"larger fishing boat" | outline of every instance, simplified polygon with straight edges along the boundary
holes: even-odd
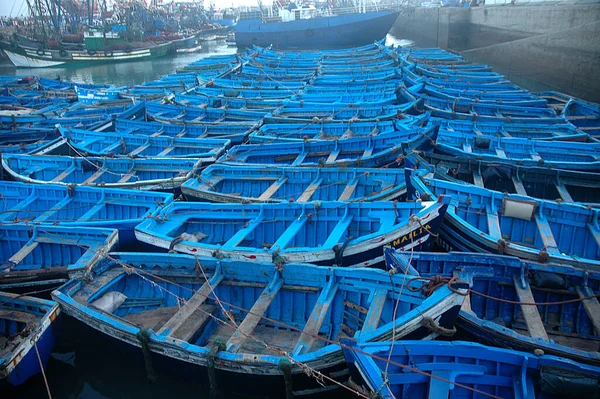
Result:
[[[278,16],[269,18],[239,20],[236,25],[235,38],[238,48],[252,48],[252,46],[272,46],[278,49],[320,49],[372,45],[373,42],[384,38],[398,17],[399,12],[393,11],[384,11],[362,12],[352,9],[340,10],[346,14],[331,14],[327,16],[318,16],[317,10],[312,6],[299,6],[292,2],[288,7],[277,10]]]

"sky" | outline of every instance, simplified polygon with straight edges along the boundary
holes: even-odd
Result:
[[[19,10],[21,11],[21,15],[26,12],[27,7],[24,0],[0,0],[0,16],[15,16],[19,15]],[[257,5],[257,0],[213,0],[217,8],[222,7],[229,7],[233,5]],[[263,1],[263,4],[270,3],[270,1]],[[205,0],[206,4],[209,5],[209,0]]]

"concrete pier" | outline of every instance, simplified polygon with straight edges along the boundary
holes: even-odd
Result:
[[[600,3],[579,5],[497,6],[488,6],[469,8],[408,8],[400,15],[391,32],[396,37],[414,40],[418,47],[438,47],[459,52],[467,59],[477,62],[486,63],[515,83],[531,90],[557,90],[593,101],[600,102]]]

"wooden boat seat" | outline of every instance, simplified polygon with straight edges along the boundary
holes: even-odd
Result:
[[[182,322],[178,329],[171,333],[170,337],[176,338],[185,341],[190,341],[194,336],[209,320],[218,307],[217,305],[203,304],[198,307],[196,311],[194,312]]]
[[[73,297],[73,299],[81,303],[85,303],[97,292],[108,283],[119,278],[123,278],[125,275],[125,270],[121,267],[116,267],[106,271],[99,276],[95,277],[91,282],[84,285]]]
[[[540,315],[536,306],[532,305],[521,305],[521,311],[526,323],[527,329],[532,338],[539,338],[549,342],[549,339]],[[516,274],[513,279],[514,281],[514,287],[519,301],[525,303],[535,303],[535,301],[531,289],[527,280]]]
[[[223,275],[217,271],[210,280],[206,281],[182,307],[158,330],[158,334],[166,334],[177,338],[180,336],[186,336],[185,331],[189,330],[190,326],[187,326],[190,322],[193,327],[194,320],[187,321],[191,318],[195,319],[197,324],[198,322],[199,315],[194,316],[203,306],[215,287],[223,280]],[[212,309],[211,313],[215,311]]]
[[[584,308],[594,327],[596,334],[600,336],[600,303],[597,298],[590,298],[582,301]],[[578,286],[576,290],[580,298],[587,298],[593,296],[595,293],[587,286]]]
[[[310,352],[316,342],[316,337],[320,331],[338,288],[338,284],[334,283],[334,279],[331,279],[326,287],[322,290],[312,311],[305,325],[301,335],[293,351],[294,356],[304,353]]]
[[[283,285],[283,279],[279,273],[276,273],[271,281],[265,288],[252,307],[242,322],[227,343],[227,351],[237,353],[241,348],[246,340],[250,337],[277,294]]]
[[[37,316],[30,313],[27,313],[16,310],[6,309],[0,309],[0,319],[14,321],[28,325],[32,325],[36,323],[40,320],[40,316]]]
[[[177,312],[178,308],[177,306],[171,306],[169,307],[160,307],[156,309],[147,310],[135,313],[128,314],[122,318],[131,323],[146,329],[151,329],[155,331],[160,328]]]

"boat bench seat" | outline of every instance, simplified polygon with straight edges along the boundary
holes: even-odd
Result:
[[[171,333],[170,337],[179,339],[185,341],[190,341],[197,332],[206,324],[217,309],[217,305],[207,304],[203,304],[181,324],[179,328]]]

